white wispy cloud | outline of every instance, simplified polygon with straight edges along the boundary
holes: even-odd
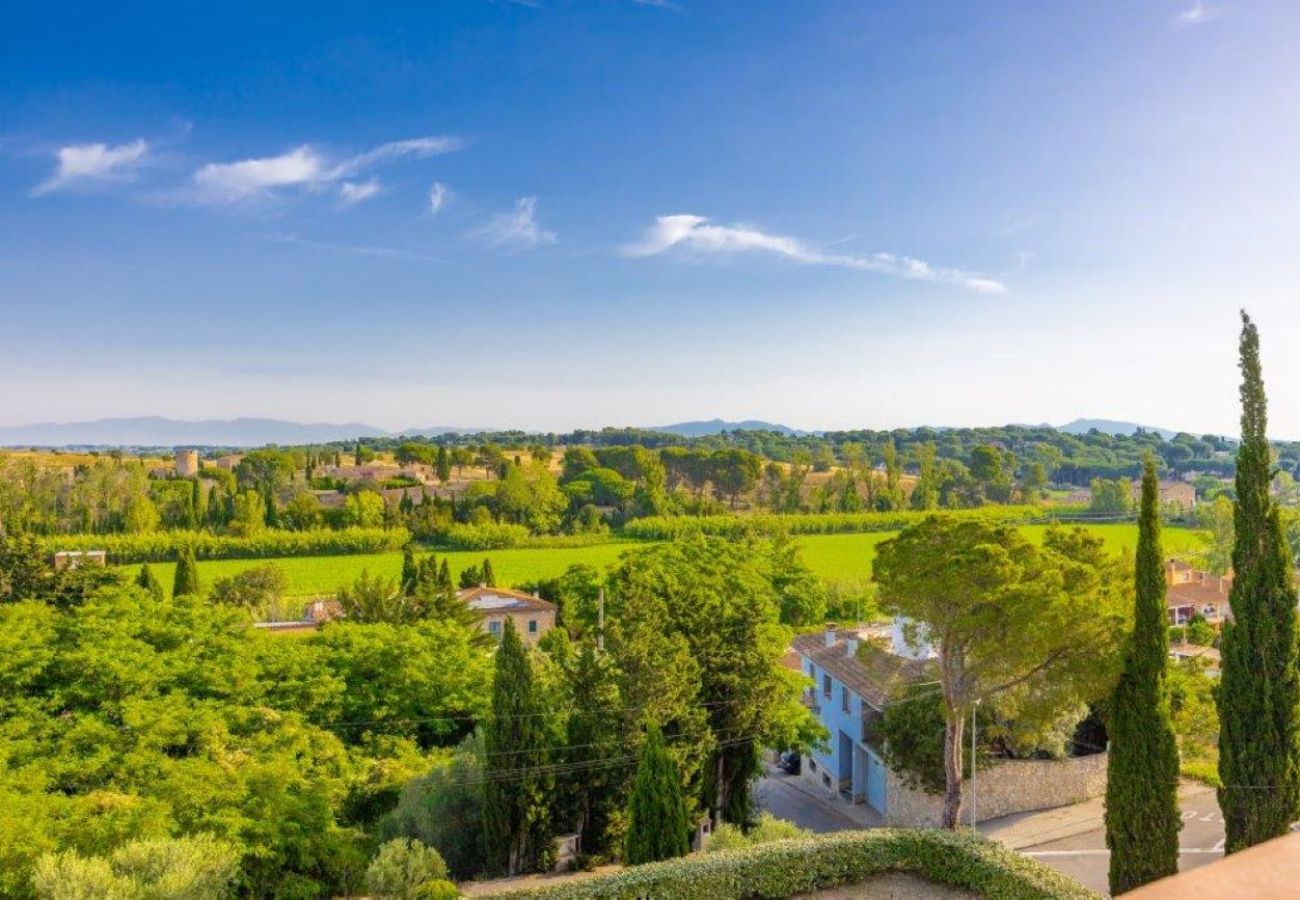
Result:
[[[84,181],[125,181],[133,178],[138,167],[145,162],[149,149],[148,143],[141,138],[129,143],[112,146],[102,143],[75,144],[59,148],[56,153],[56,169],[49,179],[34,188],[31,193],[37,196],[59,190]]]
[[[1224,13],[1223,7],[1207,3],[1202,0],[1195,0],[1192,5],[1179,14],[1176,19],[1178,24],[1183,27],[1200,25],[1221,17]]]
[[[374,166],[405,157],[426,157],[455,151],[464,145],[459,139],[452,137],[423,137],[387,143],[361,154],[340,161],[332,160],[310,145],[304,144],[280,155],[248,159],[224,163],[208,163],[194,173],[192,199],[199,203],[228,204],[271,198],[279,190],[293,188],[319,189],[341,182],[340,197],[347,203],[367,199],[378,189],[377,181],[349,182]],[[375,187],[366,194],[365,187],[373,183]],[[354,184],[350,191],[345,186],[350,183]]]
[[[351,206],[372,198],[380,192],[382,186],[378,178],[372,178],[364,182],[342,182],[339,187],[340,204],[346,207]]]
[[[647,228],[640,239],[620,248],[623,255],[636,258],[653,256],[676,250],[699,256],[712,256],[754,252],[771,254],[802,264],[828,266],[879,272],[909,279],[952,284],[981,293],[1004,293],[1007,287],[996,279],[958,269],[934,266],[920,259],[883,252],[866,255],[828,253],[797,238],[767,233],[753,226],[743,224],[717,225],[701,215],[681,214],[657,217],[654,224]]]
[[[328,252],[416,262],[445,262],[438,257],[415,251],[376,245],[360,245],[318,241],[302,238],[293,233],[270,233],[251,236],[256,239],[273,243],[286,244]]]
[[[434,182],[430,188],[428,197],[429,213],[431,216],[435,216],[444,208],[451,198],[451,190],[447,185],[441,182]]]
[[[494,245],[511,245],[532,246],[557,243],[557,233],[542,228],[537,219],[538,197],[528,196],[517,199],[513,211],[496,215],[478,234]]]

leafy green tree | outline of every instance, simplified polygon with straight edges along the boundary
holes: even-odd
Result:
[[[618,674],[611,656],[590,640],[582,642],[569,676],[572,712],[568,718],[566,738],[568,761],[578,765],[587,760],[618,757],[628,752],[627,734],[620,716],[610,713],[623,707],[618,684]],[[579,834],[582,853],[607,856],[616,850],[615,824],[626,797],[626,774],[616,768],[583,768],[562,777],[557,796],[570,799],[574,821],[564,823]]]
[[[352,584],[340,586],[336,595],[344,615],[349,621],[368,624],[381,623],[400,625],[411,624],[428,617],[429,610],[422,598],[404,593],[396,580],[371,575],[365,569]]]
[[[1111,893],[1117,895],[1178,872],[1178,834],[1181,824],[1177,800],[1179,757],[1172,721],[1166,676],[1168,649],[1166,579],[1160,541],[1159,490],[1154,457],[1147,456],[1143,473],[1135,582],[1134,629],[1125,654],[1124,668],[1110,703],[1107,724],[1110,739],[1105,817],[1107,846],[1110,850],[1109,879]]]
[[[1235,543],[1235,506],[1230,498],[1221,494],[1210,501],[1199,504],[1196,509],[1196,521],[1202,530],[1201,537],[1205,545],[1203,564],[1207,571],[1218,576],[1226,575],[1232,568]]]
[[[485,730],[484,833],[490,869],[508,875],[537,870],[551,850],[552,829],[550,812],[553,801],[553,778],[545,768],[549,761],[546,715],[529,656],[511,620],[507,619],[496,657],[496,670],[492,685],[492,709]]]
[[[416,840],[397,838],[382,844],[367,869],[365,882],[372,897],[390,900],[417,900],[426,895],[421,889],[433,882],[446,882],[448,874],[447,866],[437,851]]]
[[[281,602],[288,587],[288,576],[282,567],[274,563],[266,563],[243,570],[233,575],[215,579],[209,592],[209,601],[247,610],[255,615],[269,617],[271,621],[279,620]]]
[[[246,490],[239,493],[234,499],[233,513],[228,525],[231,533],[240,536],[249,536],[257,534],[266,528],[266,504],[263,496],[252,490]]]
[[[201,587],[196,558],[192,547],[186,546],[178,552],[177,561],[173,580],[172,597],[189,596],[198,596],[201,592]]]
[[[482,565],[482,569],[483,583],[489,587],[497,587],[495,575],[490,558],[485,558]]]
[[[625,861],[631,866],[682,856],[689,852],[691,831],[687,805],[683,795],[682,776],[665,747],[660,728],[652,722],[646,725],[646,735],[639,754],[637,768],[629,804],[629,822],[624,854]]]
[[[1297,599],[1290,556],[1277,507],[1269,493],[1273,472],[1267,435],[1267,404],[1260,365],[1258,331],[1243,311],[1240,350],[1242,418],[1236,475],[1235,543],[1233,554],[1234,580],[1228,596],[1234,619],[1226,624],[1221,644],[1222,676],[1219,697],[1220,726],[1219,803],[1225,820],[1226,850],[1230,854],[1286,833],[1300,811],[1300,737],[1297,718],[1300,707],[1300,680],[1297,675],[1296,615]]]
[[[0,532],[0,603],[45,598],[54,578],[36,537],[28,533],[7,534]]]
[[[919,468],[919,476],[910,499],[911,508],[918,510],[932,510],[938,507],[939,499],[939,488],[936,456],[937,448],[932,441],[920,446],[917,451],[917,460]]]
[[[403,556],[400,580],[401,592],[408,597],[414,595],[418,582],[420,571],[417,565],[413,546],[408,544],[403,550]]]
[[[165,598],[164,588],[148,565],[148,562],[142,565],[134,583],[149,592],[154,599],[160,602]]]
[[[943,827],[956,828],[961,804],[963,727],[976,703],[1019,689],[1026,696],[1064,709],[1107,694],[1113,682],[1104,662],[1112,658],[1120,636],[1120,584],[1093,562],[1102,555],[1100,544],[1060,535],[1037,548],[1012,527],[971,519],[931,516],[879,546],[873,569],[883,611],[904,618],[904,636],[916,647],[930,647],[937,653],[946,720],[944,738],[945,786]]]
[[[483,872],[486,867],[483,827],[483,784],[484,763],[482,735],[477,733],[465,738],[449,759],[438,763],[426,774],[403,786],[397,805],[379,824],[380,839],[404,836],[417,839],[440,852],[453,878],[468,879]]]
[[[1094,478],[1090,484],[1091,498],[1089,510],[1101,514],[1120,515],[1128,513],[1131,507],[1131,492],[1128,481],[1121,479],[1112,479]]]
[[[205,833],[193,837],[136,841],[123,844],[107,858],[84,858],[74,851],[43,856],[37,863],[33,879],[36,896],[42,900],[88,900],[92,897],[113,900],[163,900],[168,897],[189,900],[216,900],[228,896],[238,873],[238,855],[232,846]]]
[[[780,666],[790,635],[780,623],[779,599],[773,580],[770,545],[764,541],[734,541],[695,535],[625,555],[611,576],[609,616],[618,626],[610,629],[609,645],[624,676],[624,700],[676,734],[689,735],[674,751],[694,796],[715,819],[745,825],[752,817],[750,781],[758,772],[758,749],[763,746],[801,746],[817,738],[820,730],[800,702],[800,677]],[[707,727],[701,727],[700,712],[707,711]]]

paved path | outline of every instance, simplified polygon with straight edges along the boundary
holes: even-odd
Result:
[[[753,790],[758,806],[780,819],[785,819],[813,832],[820,833],[876,827],[882,824],[879,814],[862,804],[852,805],[827,798],[799,777],[790,775],[764,762],[764,776],[756,781]]]
[[[1021,852],[1081,881],[1085,886],[1104,894],[1108,892],[1109,851],[1105,848],[1104,823],[1098,818],[1093,829],[1066,837],[1055,837],[1041,843],[1019,848]],[[1223,854],[1224,828],[1214,789],[1206,788],[1186,793],[1179,799],[1185,825],[1180,834],[1180,872],[1222,859]]]

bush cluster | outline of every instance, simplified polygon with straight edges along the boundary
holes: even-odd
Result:
[[[675,517],[659,516],[636,519],[624,525],[621,532],[624,537],[646,540],[672,540],[694,531],[713,536],[736,538],[752,532],[767,534],[781,533],[794,535],[809,534],[862,533],[900,530],[921,520],[934,512],[976,517],[995,522],[1049,521],[1050,515],[1043,507],[1025,506],[988,506],[973,510],[953,510],[843,513],[720,515],[693,517]]]
[[[268,530],[242,537],[195,531],[173,531],[138,534],[77,534],[50,536],[41,539],[43,551],[50,554],[62,550],[106,550],[111,563],[118,564],[174,560],[181,549],[191,548],[198,559],[232,559],[386,553],[399,550],[410,541],[410,533],[404,528],[372,528],[316,529],[301,531]]]
[[[906,872],[934,882],[1005,900],[1040,900],[1044,898],[1093,898],[1097,896],[1069,877],[985,839],[969,835],[936,830],[871,829],[775,843],[744,849],[702,854],[629,868],[607,876],[491,896],[521,900],[532,898],[595,898],[625,900],[647,897],[672,897],[681,900],[720,900],[750,898],[784,898],[830,887],[854,884],[885,872]]]
[[[463,524],[454,524],[435,535],[435,543],[440,549],[478,551],[524,548],[552,549],[587,546],[610,541],[609,535],[605,533],[562,535],[532,535],[526,526],[510,524],[486,523],[477,525]]]

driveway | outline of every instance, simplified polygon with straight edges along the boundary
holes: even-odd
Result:
[[[1021,848],[1021,852],[1081,881],[1087,887],[1104,894],[1108,892],[1109,851],[1105,847],[1104,824],[1099,820],[1095,829],[1079,834]],[[1179,839],[1180,850],[1179,869],[1183,871],[1213,862],[1223,857],[1224,826],[1215,791],[1207,789],[1179,799],[1184,823]]]
[[[753,790],[757,805],[774,816],[791,822],[814,833],[823,833],[861,829],[872,824],[865,816],[872,811],[859,804],[850,814],[847,805],[816,796],[797,776],[790,775],[765,763],[764,776],[756,781]]]

